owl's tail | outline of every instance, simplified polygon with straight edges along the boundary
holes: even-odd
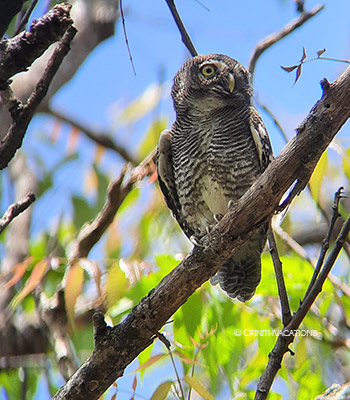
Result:
[[[244,302],[252,298],[261,279],[261,253],[265,245],[268,225],[267,225],[254,232],[250,239],[237,249],[231,258],[220,268],[216,274],[210,281],[212,285],[220,284],[221,289],[225,291],[230,298],[237,298],[239,301]]]

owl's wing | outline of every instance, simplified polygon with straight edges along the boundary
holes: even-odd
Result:
[[[161,134],[158,144],[157,153],[157,168],[159,185],[164,196],[167,206],[169,207],[184,233],[190,238],[194,233],[188,226],[185,220],[181,215],[181,208],[175,184],[171,145],[171,130],[164,130]]]
[[[252,106],[250,117],[250,127],[251,131],[257,150],[259,158],[261,168],[262,172],[266,169],[268,165],[273,159],[273,155],[272,148],[267,130],[260,116],[256,110]]]

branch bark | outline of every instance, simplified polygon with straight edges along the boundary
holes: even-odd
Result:
[[[323,95],[297,130],[296,135],[269,166],[264,173],[211,231],[208,247],[201,248],[195,247],[187,258],[159,283],[132,311],[122,323],[114,327],[109,327],[105,324],[102,314],[96,312],[94,319],[95,350],[91,356],[61,389],[55,394],[54,399],[98,399],[118,377],[122,376],[127,365],[143,350],[151,344],[156,334],[171,316],[187,299],[194,291],[213,275],[238,246],[242,244],[252,230],[269,219],[277,208],[284,193],[297,181],[304,187],[323,152],[340,129],[350,116],[348,101],[350,94],[350,67],[331,85],[326,80],[322,81]]]
[[[32,23],[30,27],[29,31],[25,31],[11,39],[5,39],[0,42],[0,90],[7,88],[9,78],[22,71],[26,71],[33,62],[42,55],[51,44],[60,40],[68,28],[73,22],[69,15],[71,6],[66,5],[57,5],[45,15]]]
[[[35,197],[34,193],[30,192],[29,192],[26,197],[11,205],[6,212],[2,218],[0,218],[0,233],[4,232],[3,231],[9,224],[14,218],[24,211],[35,201]]]
[[[64,30],[59,32],[58,36],[61,40],[53,53],[43,74],[39,81],[36,85],[27,102],[23,104],[18,100],[13,98],[9,88],[7,86],[2,93],[2,99],[8,106],[12,119],[12,123],[5,137],[0,144],[0,169],[6,168],[8,164],[22,144],[23,139],[29,124],[38,106],[47,93],[50,84],[59,67],[70,48],[69,46],[73,38],[76,33],[76,29],[72,25],[73,21],[68,16],[70,7],[66,5],[64,6],[57,6],[47,14],[58,15],[65,14],[63,19],[58,18],[58,23],[54,17],[45,20],[43,16],[43,24],[33,25],[32,32],[51,31],[46,25],[56,24],[63,25]],[[12,48],[15,50],[6,49],[5,54],[10,55],[16,59],[17,50],[26,61],[18,64],[14,63],[17,68],[11,68],[11,63],[4,57],[3,61],[7,66],[12,75],[26,67],[27,63],[32,62],[32,56],[28,57],[23,56],[26,52],[30,53],[33,48],[45,49],[48,45],[52,43],[51,40],[44,40],[45,46],[40,47],[40,40],[34,40],[28,48],[22,47],[19,43],[15,43],[17,47]],[[42,37],[37,33],[35,36],[33,32],[33,36]],[[26,38],[22,41],[26,42]],[[60,35],[63,35],[61,39]]]

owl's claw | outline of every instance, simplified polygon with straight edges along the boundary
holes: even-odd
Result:
[[[204,245],[201,241],[199,238],[199,240],[193,235],[189,238],[191,242],[194,246],[200,247],[204,247]]]
[[[213,216],[215,221],[218,222],[222,219],[224,215],[220,213],[215,214]]]
[[[233,200],[229,200],[228,204],[228,208],[229,210],[232,206],[233,208],[234,202]]]

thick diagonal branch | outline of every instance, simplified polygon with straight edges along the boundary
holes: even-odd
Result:
[[[283,195],[296,180],[307,181],[323,152],[340,129],[350,116],[348,101],[350,94],[350,68],[348,68],[338,80],[332,84],[323,81],[324,94],[298,129],[296,136],[290,141],[280,154],[269,166],[263,174],[237,203],[211,231],[210,246],[206,248],[195,247],[189,256],[167,276],[136,306],[122,323],[112,328],[106,326],[101,315],[97,313],[94,319],[95,331],[95,350],[86,362],[56,394],[53,399],[98,399],[118,377],[122,376],[126,367],[144,349],[151,344],[155,334],[181,305],[185,303],[189,296],[215,273],[223,263],[244,240],[245,236],[258,225],[269,219],[277,207]]]

